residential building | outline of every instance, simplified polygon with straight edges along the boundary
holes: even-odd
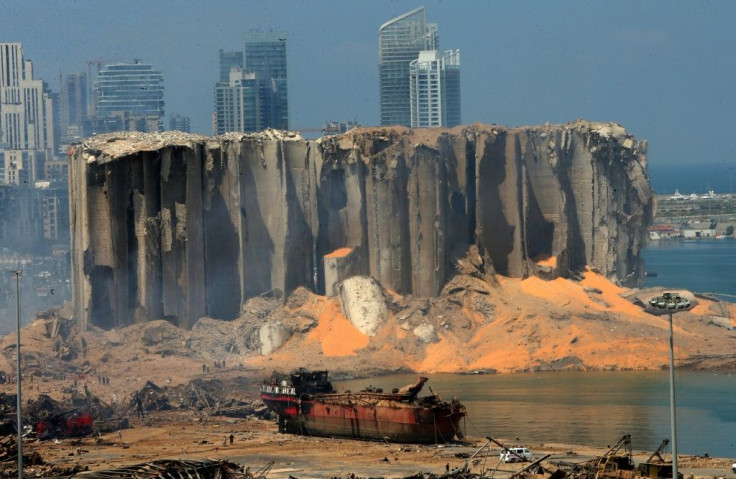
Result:
[[[410,93],[410,83],[409,79],[410,63],[418,58],[419,52],[425,50],[435,50],[439,48],[437,25],[432,23],[426,23],[425,7],[419,7],[384,23],[379,29],[379,63],[380,109],[381,125],[402,125],[411,126]]]
[[[48,149],[42,150],[5,149],[3,157],[3,165],[4,175],[1,182],[11,185],[30,187],[37,181],[45,178],[45,164],[55,160],[53,151]]]
[[[69,200],[67,187],[52,187],[48,181],[43,184],[35,186],[37,190],[42,190],[40,194],[43,231],[43,238],[52,242],[66,241],[69,237]]]
[[[0,244],[14,251],[33,252],[44,246],[68,242],[69,236],[69,202],[68,189],[65,185],[55,187],[44,181],[40,181],[29,187],[21,188],[8,185],[0,185],[0,214],[0,231]]]
[[[415,128],[424,127],[451,127],[461,124],[460,89],[460,55],[459,50],[440,52],[436,50],[420,52],[418,58],[410,63],[410,97],[411,127]]]
[[[231,52],[219,51],[220,67],[220,81],[216,83],[214,90],[215,109],[213,130],[215,134],[223,134],[229,132],[257,132],[267,128],[288,129],[288,93],[286,48],[287,38],[285,34],[274,32],[251,32],[246,37],[243,52]]]
[[[68,163],[65,156],[64,159],[56,159],[44,162],[44,176],[49,183],[55,186],[61,186],[68,187]]]
[[[269,122],[269,115],[271,111],[272,93],[269,82],[263,83],[256,72],[245,73],[237,68],[231,68],[229,83],[218,82],[215,88],[216,119],[215,134],[219,135],[229,132],[254,132],[261,131],[271,126]]]
[[[220,67],[219,82],[229,82],[229,76],[231,68],[238,68],[242,70],[244,66],[243,61],[243,51],[225,51],[221,49],[219,51],[219,65]]]
[[[68,191],[67,182],[61,180],[67,164],[57,160],[56,149],[60,142],[60,96],[51,93],[44,81],[33,78],[33,63],[24,57],[21,43],[0,43],[0,244],[9,250],[27,253],[36,252],[38,247],[47,247],[55,243],[68,243],[69,234],[68,219]]]
[[[154,69],[152,65],[144,63],[139,59],[131,63],[123,63],[106,65],[100,70],[94,83],[96,127],[108,125],[121,125],[123,130],[130,131],[143,131],[154,132],[163,130],[164,102],[164,85],[162,72]],[[118,121],[109,121],[115,117]],[[103,131],[93,131],[99,133]]]
[[[44,179],[45,162],[53,161],[58,138],[55,134],[54,121],[55,99],[45,82],[33,78],[33,65],[31,61],[24,58],[21,43],[0,43],[0,150],[2,150],[0,170],[2,170],[1,183],[31,188],[36,181]]]
[[[24,58],[21,43],[0,43],[0,147],[16,150],[55,150],[53,115],[53,99],[50,91],[44,81],[33,78],[33,66],[31,61]]]

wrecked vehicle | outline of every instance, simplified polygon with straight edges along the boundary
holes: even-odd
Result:
[[[90,435],[93,431],[93,419],[88,413],[69,413],[67,414],[57,414],[51,415],[36,424],[36,433],[40,439],[46,439],[66,437],[80,437]]]
[[[509,463],[526,461],[530,462],[534,460],[534,457],[532,453],[528,448],[522,447],[513,447],[506,449],[502,449],[499,456],[501,461],[504,462]]]
[[[422,376],[413,384],[385,393],[379,388],[371,388],[358,392],[337,393],[328,379],[328,371],[314,371],[298,370],[286,378],[273,377],[264,383],[261,389],[261,400],[278,415],[279,431],[296,434],[379,440],[410,443],[444,443],[463,436],[458,422],[467,415],[465,407],[455,399],[450,403],[443,401],[435,394],[421,398],[416,398],[428,379]]]

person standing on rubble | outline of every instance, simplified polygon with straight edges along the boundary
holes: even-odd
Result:
[[[144,418],[144,412],[142,404],[142,400],[140,394],[140,392],[136,392],[136,396],[135,399],[137,407],[137,417],[140,418]]]

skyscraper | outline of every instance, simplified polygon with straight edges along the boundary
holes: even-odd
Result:
[[[65,145],[80,141],[85,135],[83,128],[83,122],[84,118],[87,114],[87,82],[86,73],[82,72],[74,72],[66,75],[65,81],[63,83],[60,98],[60,110],[61,143]]]
[[[460,95],[460,54],[459,50],[440,52],[436,50],[420,52],[418,58],[410,63],[410,89],[411,127],[451,127],[461,124]]]
[[[246,35],[243,56],[243,71],[247,73],[255,72],[262,83],[269,84],[272,100],[268,106],[268,110],[264,110],[265,126],[284,130],[288,129],[289,122],[288,117],[287,51],[287,35],[280,32],[251,32]]]
[[[220,66],[219,82],[229,82],[229,78],[230,71],[233,67],[243,69],[243,51],[225,51],[221,49],[219,51],[219,68]]]
[[[47,85],[41,80],[33,79],[33,66],[31,61],[24,59],[21,43],[0,43],[0,144],[5,144],[7,148],[21,150],[54,150],[53,117],[53,101]]]
[[[257,132],[267,128],[288,129],[288,93],[286,48],[287,38],[285,34],[276,32],[252,32],[246,35],[243,52],[233,52],[219,51],[220,71],[220,81],[215,85],[214,94],[215,107],[214,122],[214,134],[222,134],[233,131],[244,132]]]
[[[143,63],[138,59],[131,63],[124,63],[107,65],[100,71],[94,83],[95,104],[98,123],[111,119],[119,120],[119,124],[125,131],[161,131],[163,127],[164,105],[164,94],[163,75],[161,71],[154,70],[152,65]]]
[[[19,185],[32,186],[36,180],[43,179],[44,163],[53,160],[56,147],[54,129],[54,100],[48,87],[42,80],[33,78],[33,66],[31,61],[24,58],[21,43],[0,43],[0,149],[4,150],[3,159],[3,176],[1,182]]]
[[[409,68],[412,61],[417,59],[420,51],[438,49],[439,44],[436,24],[426,22],[425,11],[424,7],[419,7],[384,23],[379,29],[379,65],[380,103],[381,125],[411,125]]]
[[[253,72],[245,73],[240,69],[233,67],[230,71],[230,82],[218,82],[215,87],[215,101],[216,109],[215,134],[223,134],[229,132],[256,132],[274,126],[268,123],[271,119],[273,93],[270,87],[271,82],[262,82],[258,73]]]

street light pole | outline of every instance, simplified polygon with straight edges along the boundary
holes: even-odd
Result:
[[[674,367],[673,314],[677,312],[688,310],[692,307],[691,301],[676,294],[666,292],[661,296],[655,297],[649,300],[650,306],[658,310],[666,310],[669,317],[669,358],[670,406],[671,437],[672,447],[672,474],[673,479],[679,479],[678,471],[677,452],[675,386]]]
[[[11,273],[15,274],[16,284],[16,298],[17,340],[16,344],[17,362],[17,376],[16,380],[17,390],[17,402],[16,406],[17,412],[17,432],[18,474],[18,478],[22,479],[23,475],[22,429],[21,371],[21,339],[20,300],[20,280],[21,270],[12,270]]]
[[[678,479],[677,445],[676,428],[676,414],[675,389],[674,366],[674,354],[673,331],[673,312],[670,308],[669,313],[669,338],[670,360],[669,372],[670,388],[670,416],[671,426],[672,448],[673,479]]]

